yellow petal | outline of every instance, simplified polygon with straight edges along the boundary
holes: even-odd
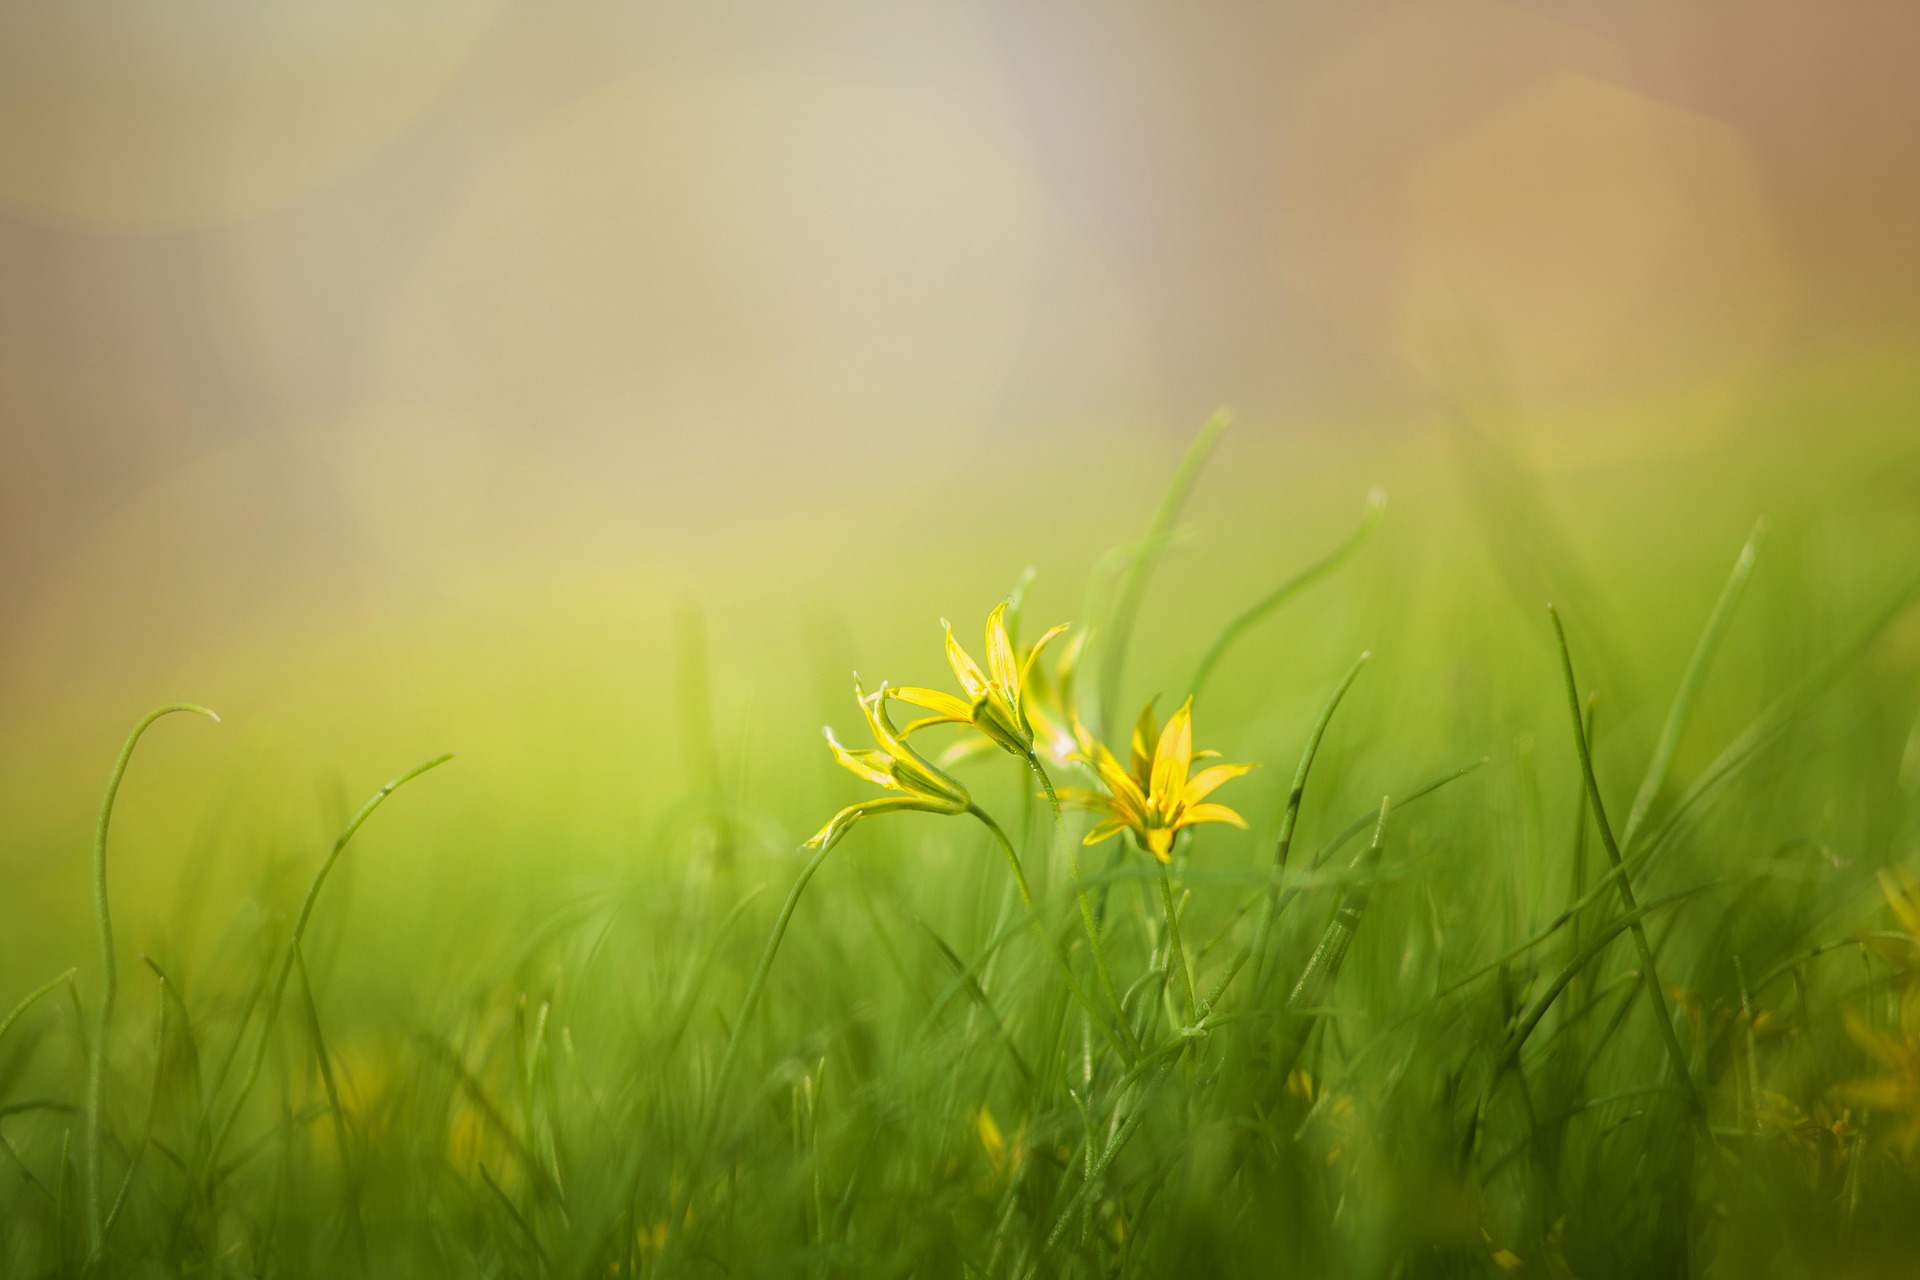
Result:
[[[1083,845],[1094,845],[1111,838],[1127,828],[1129,824],[1123,818],[1113,817],[1101,822],[1091,829],[1083,839]]]
[[[1156,698],[1145,706],[1136,721],[1130,745],[1130,763],[1131,771],[1144,791],[1150,787],[1151,765],[1161,734],[1154,712]]]
[[[957,677],[970,698],[979,696],[987,689],[989,682],[985,674],[955,638],[950,623],[943,619],[947,657]]]
[[[1244,830],[1248,827],[1246,821],[1234,810],[1218,803],[1207,803],[1192,806],[1186,809],[1179,820],[1181,826],[1209,823],[1226,823]]]
[[[1257,768],[1255,764],[1221,764],[1203,769],[1189,780],[1182,794],[1182,803],[1189,807],[1197,804],[1218,787]]]
[[[890,772],[895,787],[921,796],[937,804],[947,813],[965,810],[971,803],[969,794],[960,783],[940,770],[911,747],[894,726],[887,712],[888,688],[884,684],[863,703],[875,738],[892,760]]]
[[[1898,1045],[1875,1032],[1862,1021],[1852,1010],[1843,1010],[1843,1026],[1850,1038],[1883,1066],[1898,1067],[1902,1061]]]
[[[1880,1111],[1898,1111],[1913,1105],[1915,1091],[1911,1082],[1895,1077],[1881,1077],[1844,1083],[1835,1087],[1835,1093],[1846,1100]]]
[[[1155,802],[1170,807],[1178,800],[1186,785],[1192,758],[1191,698],[1190,697],[1170,719],[1162,732],[1154,753],[1149,794]]]
[[[961,721],[970,719],[969,705],[965,700],[940,690],[911,686],[889,687],[886,693],[894,698],[933,712],[940,717]]]
[[[1148,849],[1160,863],[1168,863],[1171,859],[1171,848],[1176,831],[1171,828],[1151,827],[1142,832]]]
[[[1896,878],[1895,874],[1885,868],[1879,872],[1879,880],[1888,903],[1905,932],[1916,938],[1920,938],[1920,900],[1910,885],[1903,883],[1904,877]]]
[[[858,776],[882,786],[896,789],[891,776],[891,758],[883,752],[872,749],[850,750],[840,744],[829,727],[822,730],[835,760],[842,766]]]
[[[1063,623],[1051,628],[1040,637],[1027,652],[1021,671],[1021,682],[1023,686],[1028,683],[1042,650],[1054,639],[1069,629],[1069,624]],[[1063,667],[1067,664],[1064,658]]]
[[[986,625],[985,640],[988,665],[993,685],[1010,704],[1017,707],[1019,684],[1019,667],[1005,624],[1004,616],[1009,602],[1003,601],[992,610]]]
[[[1108,789],[1110,801],[1117,812],[1127,814],[1144,826],[1148,807],[1147,799],[1133,778],[1120,768],[1117,760],[1102,745],[1096,744],[1094,764],[1098,775]]]
[[[888,796],[862,801],[842,809],[805,843],[805,847],[818,848],[834,844],[861,820],[881,813],[899,811],[944,812],[913,796]]]

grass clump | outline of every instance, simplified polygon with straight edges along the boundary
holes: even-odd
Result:
[[[1913,702],[1913,673],[1887,652],[1914,593],[1909,587],[1772,684],[1774,624],[1743,634],[1739,609],[1761,571],[1758,531],[1741,551],[1660,716],[1611,712],[1640,700],[1579,678],[1636,668],[1568,601],[1489,658],[1494,684],[1451,678],[1425,623],[1380,627],[1325,666],[1264,622],[1337,569],[1378,576],[1379,495],[1346,541],[1171,657],[1143,639],[1150,585],[1225,418],[1203,429],[1142,537],[1102,563],[1083,618],[1022,643],[1030,578],[989,614],[982,662],[946,629],[945,654],[959,688],[855,682],[855,709],[872,745],[827,745],[864,792],[815,798],[828,819],[796,856],[718,767],[702,638],[683,699],[704,838],[659,851],[631,878],[566,888],[526,907],[508,941],[460,948],[440,975],[417,956],[361,958],[382,980],[341,989],[337,956],[313,944],[321,895],[375,809],[446,756],[395,777],[324,848],[212,945],[147,960],[151,1036],[115,1016],[119,972],[106,895],[106,828],[134,743],[166,706],[137,726],[112,774],[94,848],[100,965],[8,980],[0,1042],[0,1272],[8,1275],[971,1276],[1352,1275],[1898,1274],[1920,1258],[1911,1225],[1920,1206],[1920,894],[1912,874],[1915,794],[1888,750]],[[1265,720],[1232,679],[1280,653],[1296,665],[1297,698]],[[1183,685],[1128,679],[1128,667],[1193,672]],[[783,775],[809,767],[782,743],[773,755]],[[1154,692],[1182,697],[1162,724]],[[1475,635],[1501,627],[1478,603]]]

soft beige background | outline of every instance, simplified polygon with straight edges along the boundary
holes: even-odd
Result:
[[[354,787],[490,722],[553,787],[577,765],[569,741],[653,741],[677,603],[703,600],[740,715],[808,659],[849,609],[913,622],[984,606],[1028,558],[1045,560],[1061,615],[1097,550],[1132,535],[1181,441],[1217,403],[1238,408],[1240,453],[1226,479],[1250,536],[1321,546],[1378,479],[1413,513],[1448,456],[1428,431],[1461,396],[1498,395],[1544,467],[1596,472],[1736,446],[1784,402],[1910,395],[1920,366],[1920,9],[1909,3],[909,4],[539,5],[287,0],[18,0],[0,7],[0,741],[15,844],[78,829],[120,725],[161,697],[226,698],[228,754],[292,725],[351,723],[395,758],[275,739],[295,776],[349,758]]]

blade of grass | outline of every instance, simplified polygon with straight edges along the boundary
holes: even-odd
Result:
[[[1327,992],[1338,975],[1372,894],[1371,872],[1378,866],[1383,851],[1384,833],[1391,808],[1391,797],[1382,797],[1372,840],[1357,862],[1358,882],[1348,889],[1286,1001],[1291,1024],[1275,1058],[1271,1074],[1275,1080],[1287,1080],[1318,1017],[1306,1011],[1322,1009]]]
[[[1706,1124],[1706,1111],[1674,1029],[1667,1000],[1644,927],[1637,914],[1638,906],[1620,849],[1613,834],[1598,785],[1585,735],[1581,700],[1571,656],[1558,611],[1550,604],[1548,608],[1560,654],[1580,764],[1593,814],[1626,913],[1631,917],[1630,926],[1643,969],[1643,986],[1661,1032],[1662,1040],[1678,1079],[1686,1088],[1692,1114],[1703,1128]]]
[[[329,874],[349,842],[371,815],[399,788],[454,758],[449,752],[418,765],[393,778],[371,797],[338,835],[307,889],[273,982],[250,1066],[222,1123],[215,1132],[208,1154],[208,1164],[217,1164],[219,1154],[260,1075],[272,1037],[276,1016],[319,894]]]
[[[77,974],[77,968],[70,968],[63,973],[49,980],[22,997],[0,1022],[0,1039],[4,1039],[7,1032],[35,1003],[58,988],[64,983],[71,983]]]
[[[176,713],[194,713],[218,722],[218,714],[197,704],[173,703],[156,707],[140,719],[129,734],[112,769],[98,813],[92,863],[94,901],[103,986],[89,1058],[86,1115],[83,1201],[89,1265],[98,1263],[104,1243],[103,1166],[106,1057],[112,1016],[118,989],[117,965],[107,886],[107,841],[115,800],[136,745],[148,728],[161,718]]]
[[[1336,710],[1371,657],[1370,651],[1363,651],[1333,691],[1311,729],[1291,782],[1276,841],[1274,858],[1266,896],[1266,906],[1254,935],[1253,952],[1255,960],[1256,990],[1264,990],[1268,976],[1268,951],[1273,924],[1277,914],[1282,890],[1281,878],[1284,873],[1309,773]]]
[[[1094,717],[1097,732],[1102,732],[1118,696],[1127,653],[1151,572],[1169,542],[1175,522],[1206,461],[1233,420],[1229,411],[1222,409],[1215,412],[1200,429],[1184,455],[1155,512],[1144,540],[1125,573],[1106,633]]]
[[[1715,653],[1748,582],[1765,529],[1764,520],[1756,523],[1739,555],[1691,655],[1618,841],[1622,850],[1631,850],[1666,778],[1674,754]]]
[[[151,1140],[165,1065],[167,1018],[167,978],[149,961],[159,982],[156,1020],[154,1072],[139,1140],[132,1150],[124,1176],[103,1224],[103,1240],[109,1234],[125,1203],[140,1165]]]
[[[1230,648],[1248,631],[1296,595],[1334,572],[1356,553],[1379,524],[1386,502],[1385,492],[1376,488],[1369,493],[1360,523],[1348,537],[1332,551],[1287,580],[1228,623],[1200,661],[1188,685],[1188,697],[1197,699],[1214,670]]]

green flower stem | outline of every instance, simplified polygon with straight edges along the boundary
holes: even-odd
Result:
[[[970,805],[967,811],[978,819],[993,835],[1005,853],[1014,876],[1017,890],[1047,953],[1072,993],[1109,1041],[1131,1059],[1138,1056],[1138,1047],[1123,1039],[1087,994],[1073,973],[1038,913],[1019,857],[1011,842],[995,820],[977,805]]]
[[[1074,883],[1076,898],[1095,968],[1103,993],[1111,1005],[1117,1022],[1136,1057],[1142,1049],[1134,1035],[1106,960],[1092,901],[1081,880],[1079,853],[1077,846],[1069,851],[1069,871]],[[1040,782],[1053,809],[1057,831],[1062,815],[1061,808],[1055,788],[1036,755],[1029,753],[1028,763]]]
[[[1189,1025],[1198,1020],[1198,1010],[1192,976],[1178,926],[1178,913],[1167,863],[1159,863],[1159,886],[1169,932],[1169,964],[1178,970],[1185,996]]]

